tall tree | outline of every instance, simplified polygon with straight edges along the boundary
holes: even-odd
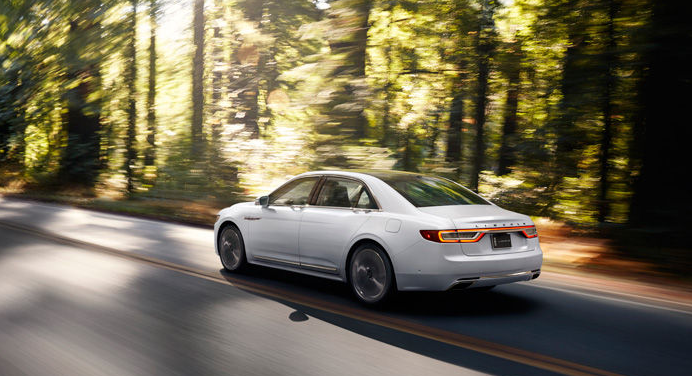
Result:
[[[125,53],[125,80],[128,92],[127,95],[127,133],[125,143],[126,154],[125,169],[127,184],[127,188],[128,195],[134,191],[134,170],[137,157],[136,144],[136,122],[137,118],[136,105],[136,82],[137,78],[136,39],[137,17],[137,10],[138,0],[131,0],[130,3],[132,8],[128,22],[128,29],[129,33]]]
[[[597,216],[598,222],[605,222],[609,214],[609,206],[608,195],[610,186],[609,179],[611,170],[610,161],[612,144],[613,110],[613,100],[615,85],[616,41],[615,36],[615,20],[619,5],[615,0],[607,0],[607,16],[606,47],[603,56],[603,61],[605,73],[604,92],[602,96],[603,127],[600,145],[599,163],[600,167],[599,180],[598,214]]]
[[[366,52],[367,46],[370,14],[372,7],[372,0],[362,0],[355,3],[354,8],[357,12],[360,22],[356,24],[356,29],[353,34],[353,45],[349,52],[347,52],[349,60],[353,61],[353,75],[356,80],[365,80],[366,75]],[[367,130],[367,120],[363,111],[360,111],[354,119],[353,119],[357,137],[365,137]],[[348,93],[353,96],[357,96],[358,87],[349,83],[346,89]]]
[[[259,137],[260,132],[258,123],[259,111],[259,106],[258,102],[263,66],[266,62],[266,53],[260,45],[254,41],[247,40],[242,32],[235,32],[236,44],[232,57],[232,95],[237,98],[234,104],[234,122],[244,124],[244,129],[253,138]],[[243,0],[239,4],[244,16],[258,31],[263,28],[262,21],[266,7],[265,0]]]
[[[192,108],[191,131],[191,150],[190,157],[194,160],[199,160],[203,157],[205,150],[205,145],[203,131],[204,107],[204,92],[203,83],[204,73],[204,33],[205,29],[204,0],[194,0],[193,17],[193,38],[194,50],[192,70]]]
[[[656,236],[656,241],[676,241],[681,245],[687,246],[687,235],[690,223],[689,214],[692,210],[692,200],[689,195],[689,187],[684,177],[686,170],[680,162],[688,159],[689,141],[692,137],[692,130],[689,126],[689,106],[692,90],[692,49],[688,48],[692,43],[692,26],[688,19],[692,6],[687,0],[651,1],[652,10],[649,25],[643,31],[648,37],[648,47],[642,58],[646,65],[642,83],[637,124],[642,128],[634,135],[640,139],[634,144],[641,149],[634,152],[641,157],[641,169],[635,182],[629,218],[631,226],[655,228],[660,231],[676,232],[677,237]]]
[[[467,0],[455,0],[450,2],[453,20],[449,21],[453,43],[452,51],[444,51],[443,56],[448,55],[449,62],[457,70],[451,80],[451,98],[447,131],[445,160],[449,162],[456,171],[456,178],[461,179],[463,159],[463,131],[465,109],[464,102],[467,95],[468,77],[469,56],[473,53],[472,41],[468,40],[474,29],[472,24],[476,16]]]
[[[331,78],[338,86],[333,95],[333,99],[328,106],[331,117],[339,123],[339,133],[357,138],[365,137],[367,130],[367,120],[364,114],[366,89],[365,77],[366,59],[370,13],[373,5],[371,0],[340,0],[333,3],[330,12],[334,27],[328,41],[333,55],[342,57],[339,65],[331,72]]]
[[[221,126],[225,113],[222,99],[225,95],[227,86],[224,85],[223,78],[228,62],[225,58],[223,49],[225,36],[223,34],[221,24],[219,20],[223,19],[224,13],[224,8],[218,0],[214,3],[214,9],[213,16],[214,22],[212,38],[209,44],[212,44],[211,55],[207,60],[211,62],[211,99],[209,104],[211,108],[210,120],[211,124],[211,144],[212,142],[211,152],[216,153],[219,149],[219,141],[221,130]]]
[[[2,111],[0,115],[0,161],[20,166],[23,162],[25,145],[24,135],[27,126],[24,102],[28,94],[26,90],[31,79],[27,74],[31,72],[29,61],[24,55],[13,61],[2,52],[0,59],[10,62],[0,78],[0,107]],[[14,48],[7,46],[3,50],[14,52]]]
[[[511,171],[510,169],[516,162],[516,154],[517,124],[518,120],[517,113],[519,98],[521,67],[522,54],[521,49],[521,43],[515,34],[515,40],[509,44],[507,53],[505,55],[504,68],[503,70],[507,79],[507,90],[504,111],[501,143],[499,152],[498,169],[498,175],[502,176],[507,174]]]
[[[457,175],[461,176],[461,167],[459,164],[462,159],[462,132],[464,108],[464,98],[462,84],[463,86],[463,80],[459,74],[454,78],[453,89],[453,95],[450,108],[449,123],[447,130],[446,161],[457,167]]]
[[[475,117],[474,115],[476,133],[475,140],[474,159],[470,182],[470,188],[478,192],[478,186],[480,173],[484,165],[485,153],[484,129],[486,117],[488,90],[488,82],[490,71],[490,61],[494,48],[494,14],[497,3],[493,0],[482,0],[476,37],[476,49],[477,77],[476,90],[474,102],[475,106]]]
[[[590,80],[584,67],[588,64],[588,49],[591,43],[591,37],[587,32],[588,22],[584,5],[577,0],[568,0],[560,11],[567,13],[562,20],[568,23],[567,47],[564,54],[560,89],[562,96],[558,107],[558,116],[555,120],[554,128],[557,136],[555,152],[554,179],[554,189],[564,176],[576,176],[578,172],[579,155],[585,143],[584,133],[577,123],[585,112],[586,96],[585,81]]]
[[[150,39],[148,51],[149,56],[147,101],[146,105],[147,109],[147,135],[146,139],[147,143],[144,153],[144,162],[146,166],[155,166],[156,160],[156,90],[157,62],[156,39],[158,4],[157,0],[150,0],[149,9],[150,35]]]
[[[382,123],[382,137],[381,142],[384,147],[391,145],[393,133],[392,127],[393,125],[392,112],[392,103],[394,100],[394,84],[395,80],[393,76],[394,51],[393,44],[393,40],[394,16],[394,12],[396,4],[394,1],[389,1],[387,9],[388,14],[387,21],[387,36],[384,54],[385,55],[386,81],[383,88],[385,94]]]
[[[26,130],[30,123],[30,117],[36,119],[36,113],[31,114],[28,110],[30,100],[42,90],[42,85],[46,80],[45,66],[40,63],[49,56],[50,47],[46,46],[45,39],[48,31],[39,8],[30,0],[21,0],[5,3],[0,9],[0,161],[22,168],[24,167],[26,142]]]
[[[102,58],[100,51],[101,35],[102,4],[98,1],[72,1],[67,11],[69,28],[62,56],[66,68],[65,81],[66,91],[64,97],[67,109],[63,119],[67,135],[67,139],[60,166],[59,177],[62,182],[91,186],[95,183],[100,163],[101,97],[101,78],[100,65]]]

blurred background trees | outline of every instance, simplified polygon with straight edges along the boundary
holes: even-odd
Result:
[[[692,84],[690,5],[684,1],[620,0],[437,0],[86,0],[3,0],[0,6],[0,155],[4,173],[16,172],[29,188],[76,189],[116,196],[229,200],[240,195],[255,195],[271,188],[288,176],[315,168],[384,168],[426,172],[450,177],[514,210],[587,224],[613,223],[660,232],[684,232],[690,202],[682,168],[690,132],[687,110]]]

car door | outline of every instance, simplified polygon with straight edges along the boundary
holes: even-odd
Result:
[[[377,207],[372,197],[363,183],[358,180],[339,177],[329,177],[322,183],[313,205],[309,205],[304,209],[300,229],[300,259],[301,267],[308,269],[329,273],[339,273],[339,265],[348,242],[354,234],[368,219],[371,211]]]
[[[250,222],[250,239],[247,240],[253,260],[280,264],[297,267],[299,266],[299,234],[300,222],[305,205],[309,202],[312,192],[321,177],[315,176],[292,180],[269,195],[269,206],[261,208],[258,217],[249,218]]]

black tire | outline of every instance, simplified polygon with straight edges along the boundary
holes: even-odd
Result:
[[[393,296],[396,289],[393,268],[387,255],[383,249],[378,245],[374,243],[364,243],[354,250],[348,266],[348,280],[352,290],[355,295],[360,302],[370,305],[381,305]]]
[[[227,271],[236,272],[242,270],[246,264],[246,258],[243,237],[238,228],[234,225],[227,225],[219,231],[218,245],[219,255],[223,266]]]

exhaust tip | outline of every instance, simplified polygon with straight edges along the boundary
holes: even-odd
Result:
[[[453,290],[464,290],[466,289],[473,284],[473,282],[467,281],[463,282],[461,282],[457,283],[448,289],[448,290],[452,291]]]

